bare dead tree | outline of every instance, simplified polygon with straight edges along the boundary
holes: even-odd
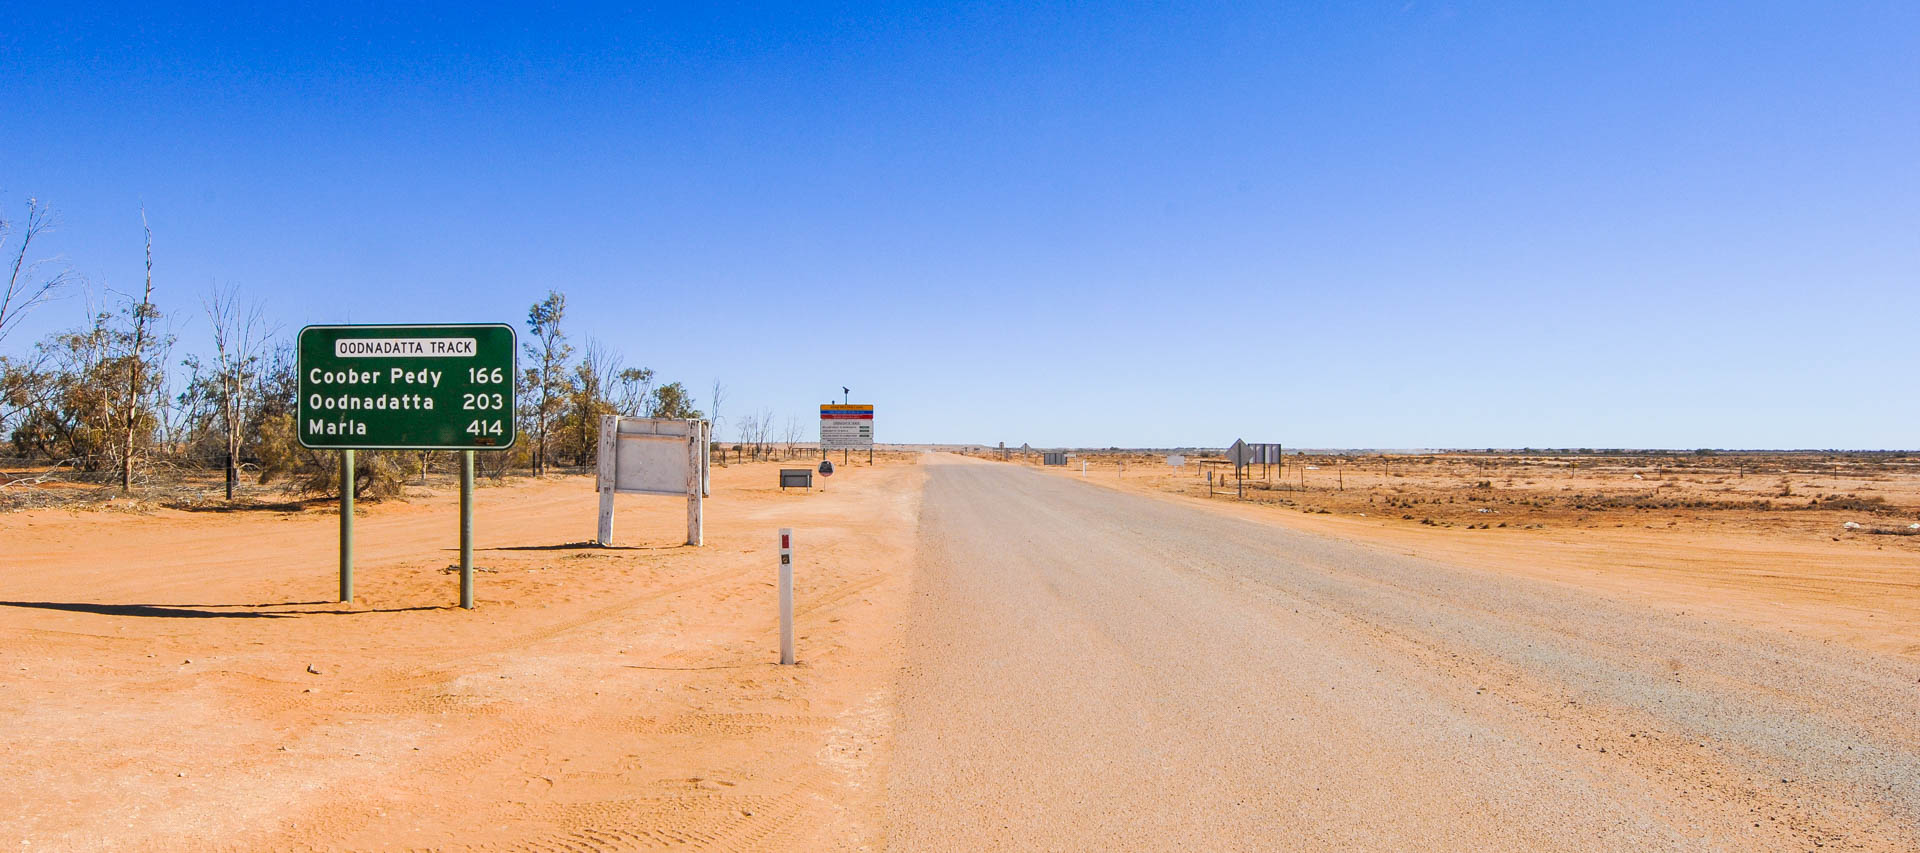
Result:
[[[32,259],[36,239],[54,228],[54,216],[35,199],[28,199],[26,220],[17,224],[0,217],[0,251],[8,251],[12,256],[4,289],[0,291],[0,342],[4,342],[7,336],[34,307],[58,294],[73,278],[73,272],[57,259]],[[33,353],[19,360],[0,355],[0,433],[14,420],[41,404],[53,388],[44,371],[48,356],[43,348],[36,348]]]
[[[726,390],[720,381],[716,378],[712,384],[710,395],[710,421],[713,432],[717,433],[723,421],[721,414],[721,408],[726,396]]]
[[[794,454],[796,445],[802,440],[804,433],[799,419],[795,416],[790,415],[786,422],[783,437],[783,458],[791,458]]]
[[[238,476],[238,458],[243,439],[251,426],[251,419],[258,411],[252,400],[268,341],[278,330],[266,326],[259,304],[241,305],[236,286],[223,291],[217,287],[202,303],[212,328],[216,371],[216,399],[225,437],[224,458],[226,499],[232,502]]]
[[[758,419],[757,415],[750,413],[739,418],[739,442],[750,456],[757,460],[758,454],[755,444],[755,439],[758,426]]]
[[[133,310],[133,331],[129,367],[129,380],[124,408],[123,451],[121,462],[121,493],[130,493],[136,448],[136,431],[141,419],[142,375],[144,371],[144,353],[149,322],[155,315],[151,300],[153,285],[153,261],[151,231],[146,214],[142,205],[141,216],[145,240],[145,283],[141,301]]]
[[[0,342],[4,340],[22,318],[37,305],[56,295],[71,280],[72,271],[56,259],[29,260],[32,247],[37,238],[54,228],[54,219],[50,211],[36,200],[29,198],[26,219],[18,226],[18,242],[13,248],[8,279],[4,291],[0,291]],[[0,247],[4,247],[15,233],[15,224],[0,217]]]
[[[756,456],[771,459],[772,440],[774,431],[774,417],[772,411],[763,409],[756,418],[756,435],[755,440]]]
[[[597,446],[596,433],[599,415],[613,412],[618,408],[611,398],[623,372],[623,359],[619,353],[609,348],[597,339],[589,338],[580,361],[576,366],[575,391],[576,464],[586,464],[592,457]]]

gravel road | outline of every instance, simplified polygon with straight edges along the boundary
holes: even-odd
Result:
[[[1566,585],[1519,579],[1234,518],[1171,501],[1128,495],[1028,469],[942,457],[929,465],[888,796],[889,844],[899,850],[1566,849],[1920,849],[1920,664],[1597,596]]]

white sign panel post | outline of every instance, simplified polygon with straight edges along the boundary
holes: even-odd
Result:
[[[688,499],[686,545],[703,545],[702,499],[709,489],[708,452],[709,426],[701,420],[641,418],[607,415],[601,417],[598,453],[599,524],[597,541],[603,546],[611,545],[614,503],[616,493],[684,496]]]

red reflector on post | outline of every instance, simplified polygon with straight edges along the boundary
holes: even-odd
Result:
[[[782,534],[781,539],[781,547],[786,548],[790,547],[789,540],[790,536]]]

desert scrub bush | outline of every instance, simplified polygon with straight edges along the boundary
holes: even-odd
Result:
[[[389,451],[361,451],[357,452],[355,458],[355,498],[381,500],[402,497],[405,483],[416,476],[417,456]],[[304,494],[317,496],[336,495],[340,492],[338,459],[290,480],[293,487]]]
[[[295,435],[294,415],[281,413],[261,421],[258,452],[261,459],[259,482],[264,485],[278,479],[286,481],[290,489],[306,496],[339,495],[339,459],[335,451],[314,450],[300,445]],[[413,453],[363,450],[355,454],[355,497],[379,500],[402,496],[406,481],[419,473],[420,457]]]
[[[1891,504],[1884,498],[1879,496],[1835,495],[1816,496],[1805,507],[1811,510],[1833,510],[1868,513],[1878,515],[1886,515],[1897,514],[1901,508]]]
[[[1908,528],[1894,528],[1872,527],[1865,530],[1867,534],[1902,536],[1920,536],[1920,529]]]

